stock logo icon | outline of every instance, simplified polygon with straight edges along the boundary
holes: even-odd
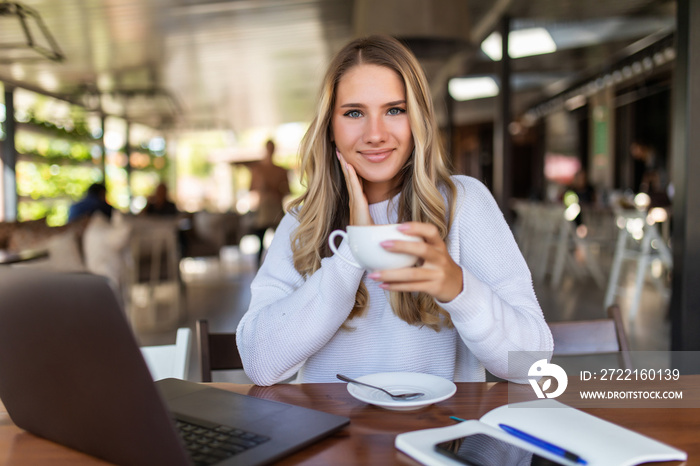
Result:
[[[532,364],[528,372],[528,376],[538,378],[530,378],[529,381],[538,398],[555,398],[561,395],[565,390],[568,384],[568,378],[566,372],[558,365],[547,362],[547,359],[541,359]],[[552,378],[556,379],[557,385],[555,390],[549,393],[547,391],[551,388],[552,382]],[[547,377],[541,387],[538,383],[538,379],[542,377]]]

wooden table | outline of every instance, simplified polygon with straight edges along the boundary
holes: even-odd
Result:
[[[353,465],[378,464],[417,464],[414,460],[394,448],[394,439],[397,434],[414,430],[451,425],[450,415],[467,419],[478,418],[490,410],[508,402],[508,388],[506,383],[457,383],[457,393],[450,399],[417,411],[391,411],[367,405],[351,397],[343,383],[319,384],[285,384],[268,387],[222,383],[214,383],[216,387],[254,396],[316,409],[349,417],[351,421],[350,425],[332,436],[286,458],[278,464]],[[688,465],[700,464],[700,408],[619,408],[585,408],[584,411],[682,449],[688,453]],[[87,465],[106,464],[96,459],[25,432],[14,425],[0,403],[0,464],[8,466],[46,464]],[[693,387],[700,387],[700,376],[683,376]],[[658,465],[678,465],[687,463],[652,463]]]

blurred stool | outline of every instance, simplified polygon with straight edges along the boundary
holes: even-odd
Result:
[[[566,218],[566,214],[561,217],[557,239],[557,245],[552,275],[552,286],[558,287],[566,265],[577,279],[590,275],[601,290],[605,288],[605,278],[593,251],[594,247],[600,249],[601,245],[598,238],[587,230],[585,235],[579,235],[575,222]],[[582,227],[588,228],[586,224],[582,223]]]
[[[625,261],[636,261],[634,284],[634,291],[629,313],[630,320],[634,320],[639,307],[646,274],[651,265],[653,260],[658,259],[668,269],[672,269],[672,256],[669,248],[661,236],[655,223],[649,224],[646,212],[633,209],[626,209],[616,208],[616,214],[619,231],[604,303],[605,306],[613,305],[621,289],[619,282],[621,269]],[[666,288],[657,280],[655,284],[661,293],[667,294]]]
[[[540,282],[544,280],[549,269],[552,252],[553,247],[557,245],[557,239],[560,235],[562,224],[565,221],[564,216],[564,206],[560,204],[534,204],[530,207],[531,211],[531,217],[530,244],[528,247],[528,254],[527,261],[531,268],[534,280]]]

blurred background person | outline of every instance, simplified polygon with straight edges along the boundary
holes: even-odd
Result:
[[[630,147],[630,153],[634,160],[638,163],[641,168],[634,171],[642,174],[635,177],[636,185],[636,191],[648,194],[650,198],[650,207],[664,206],[668,206],[671,202],[668,191],[669,183],[668,177],[663,158],[659,156],[653,145],[643,140],[633,141]]]
[[[156,187],[152,195],[148,198],[147,203],[142,212],[144,215],[167,216],[171,216],[179,214],[176,204],[169,199],[167,186],[164,182],[160,182]]]
[[[595,205],[597,198],[596,192],[594,187],[588,180],[586,169],[582,168],[576,172],[571,181],[565,188],[562,197],[563,202],[567,207],[572,204],[575,203],[582,207],[590,207]],[[578,227],[583,223],[581,211],[579,212],[573,220]]]
[[[275,143],[269,139],[266,143],[266,153],[263,159],[250,165],[251,175],[251,183],[250,190],[254,197],[258,199],[258,206],[254,216],[252,233],[260,239],[260,249],[258,253],[258,267],[261,263],[264,250],[263,240],[267,230],[276,228],[284,214],[283,200],[290,192],[287,170],[273,163],[273,157],[275,149]]]
[[[586,170],[582,166],[574,175],[571,181],[565,188],[562,200],[567,209],[573,208],[572,204],[578,204],[578,214],[574,208],[575,218],[564,216],[575,224],[575,234],[580,238],[588,237],[590,225],[586,221],[591,219],[590,211],[595,208],[597,200],[597,194],[594,186],[589,182]],[[582,248],[580,244],[576,243],[572,245],[576,259],[581,263],[586,262],[587,258],[586,250]]]
[[[578,203],[582,205],[591,205],[596,203],[596,192],[594,187],[588,180],[587,174],[585,169],[582,168],[577,171],[568,187],[567,186],[566,191],[575,193],[578,199]]]
[[[87,190],[83,198],[72,205],[69,209],[68,222],[73,222],[85,216],[91,216],[94,212],[99,211],[111,218],[113,208],[106,200],[106,188],[104,184],[98,183],[93,183]]]

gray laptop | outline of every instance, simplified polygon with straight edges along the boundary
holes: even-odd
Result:
[[[350,422],[347,418],[300,407],[238,394],[176,379],[167,379],[154,383],[123,313],[106,280],[96,275],[47,272],[0,266],[0,397],[15,424],[37,435],[117,464],[130,465],[240,464],[249,465],[270,463],[337,431]]]

